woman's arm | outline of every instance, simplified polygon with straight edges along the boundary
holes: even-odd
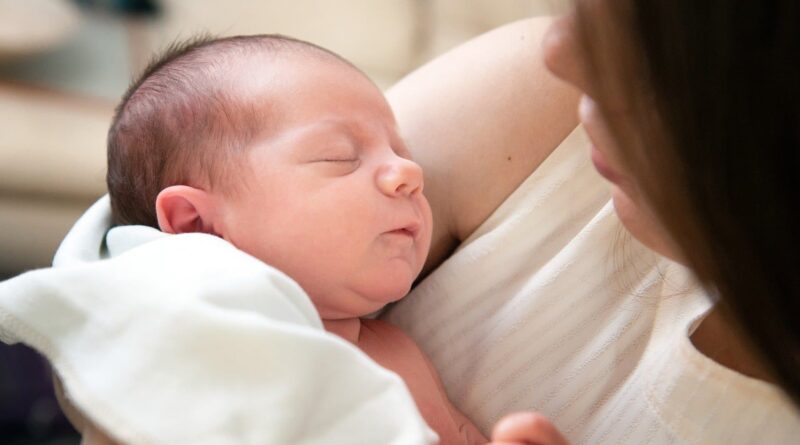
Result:
[[[423,274],[440,264],[461,241],[468,237],[559,144],[576,126],[577,91],[558,80],[547,71],[542,62],[541,40],[550,18],[534,18],[513,23],[494,30],[465,43],[416,70],[388,91],[387,95],[397,117],[399,128],[416,160],[425,170],[425,191],[433,209],[434,233],[431,252]]]

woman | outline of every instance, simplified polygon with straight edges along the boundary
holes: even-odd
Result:
[[[506,255],[496,242],[468,249],[502,230],[502,221],[527,217],[503,205],[449,262],[472,256],[453,267],[446,262],[388,316],[417,337],[440,370],[451,397],[477,424],[489,425],[506,409],[535,409],[545,412],[573,443],[792,443],[800,432],[800,337],[798,333],[800,282],[795,269],[800,239],[794,226],[800,198],[796,181],[800,143],[796,55],[800,53],[799,10],[794,2],[636,2],[586,1],[552,26],[544,40],[544,56],[549,70],[581,91],[579,117],[592,143],[591,158],[598,172],[611,183],[615,212],[629,233],[654,252],[688,266],[704,288],[701,293],[679,282],[679,267],[657,259],[655,269],[637,260],[622,268],[662,271],[664,288],[649,294],[663,297],[652,312],[642,309],[638,318],[653,316],[652,333],[628,323],[609,323],[591,332],[606,345],[593,351],[579,344],[577,355],[538,347],[539,337],[527,334],[528,344],[513,340],[516,333],[548,320],[536,313],[548,306],[535,304],[552,291],[518,277],[540,273],[507,260],[517,287],[528,289],[503,294],[503,303],[482,303],[508,283],[497,283],[488,250],[497,256]],[[481,65],[455,88],[436,81],[446,70],[459,71],[458,59],[451,56],[450,62],[425,68],[392,91],[399,119],[425,168],[427,139],[448,145],[454,131],[410,105],[411,90],[434,91],[446,99],[435,105],[439,116],[456,116],[479,125],[460,126],[456,150],[468,153],[486,151],[485,128],[517,129],[507,119],[539,123],[528,110],[497,117],[490,96],[499,88]],[[453,190],[429,180],[428,191],[458,203],[485,194],[493,180],[505,187],[516,178],[482,159],[485,171],[468,185]],[[510,417],[493,439],[567,443],[537,416]],[[496,280],[483,294],[453,285],[449,275],[466,275],[482,284],[481,269]],[[517,360],[513,354],[491,355],[512,343],[526,359],[512,370],[485,363],[496,359]],[[502,314],[518,296],[535,306],[526,317]],[[494,45],[484,36],[484,46],[505,54],[516,39],[495,33]],[[493,404],[506,385],[528,394]],[[574,232],[582,243],[564,241],[570,249],[598,236],[598,230]],[[546,331],[582,320],[564,309],[558,324],[552,323]],[[576,394],[569,393],[584,376],[596,378]],[[469,329],[447,320],[446,314],[469,319]],[[494,53],[483,51],[485,64],[503,64]],[[595,270],[612,289],[617,275]],[[557,170],[549,158],[534,175]],[[632,330],[646,345],[622,341]],[[541,252],[529,248],[528,262],[541,262]],[[484,317],[470,317],[470,307],[481,304]],[[563,275],[540,268],[556,285]],[[462,360],[447,351],[461,348],[470,358]],[[530,83],[538,78],[526,74],[510,80]],[[441,214],[442,227],[461,218]],[[423,303],[438,294],[440,309]],[[577,289],[587,277],[571,275]],[[535,98],[519,86],[518,98]],[[529,224],[531,235],[546,229]],[[544,148],[533,146],[539,163]],[[713,310],[706,294],[719,299]],[[508,236],[505,250],[519,239]],[[614,346],[630,352],[613,355]],[[549,379],[563,383],[550,390]],[[482,385],[496,388],[492,397]],[[593,255],[586,246],[579,253]]]

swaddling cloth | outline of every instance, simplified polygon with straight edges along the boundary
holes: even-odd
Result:
[[[290,278],[216,237],[200,234],[168,235],[140,225],[112,229],[107,236],[107,259],[102,256],[102,239],[108,224],[109,201],[104,198],[84,215],[62,245],[55,261],[58,267],[34,271],[0,284],[0,336],[6,343],[23,342],[38,350],[53,364],[74,404],[116,439],[127,444],[349,444],[354,443],[419,444],[436,442],[436,435],[427,428],[401,378],[377,365],[351,344],[324,332],[318,315],[305,293]]]

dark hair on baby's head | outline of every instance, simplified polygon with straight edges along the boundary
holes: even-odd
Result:
[[[257,106],[245,98],[234,94],[231,72],[237,67],[236,62],[255,55],[279,56],[298,53],[351,64],[334,53],[310,43],[279,35],[256,35],[219,38],[203,36],[172,44],[144,70],[128,89],[117,108],[108,134],[107,151],[108,161],[107,186],[111,201],[113,224],[118,225],[146,225],[158,228],[155,207],[157,194],[168,186],[181,184],[204,188],[215,187],[226,174],[226,169],[254,135],[265,124],[258,114],[264,104]]]

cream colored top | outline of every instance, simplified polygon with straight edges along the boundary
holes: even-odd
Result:
[[[614,213],[606,185],[590,165],[587,146],[581,130],[577,130],[514,192],[457,252],[384,316],[407,331],[430,356],[442,378],[451,400],[486,433],[504,413],[533,409],[546,413],[574,444],[787,444],[800,442],[800,416],[778,389],[719,366],[695,350],[688,339],[689,330],[713,305],[684,268],[657,256],[626,235]]]

